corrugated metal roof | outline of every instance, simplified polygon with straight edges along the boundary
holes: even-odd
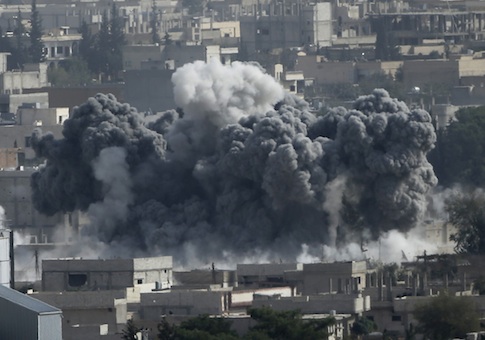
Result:
[[[0,299],[4,299],[12,302],[25,308],[35,312],[39,314],[51,314],[62,313],[61,310],[29,296],[7,287],[0,285]]]

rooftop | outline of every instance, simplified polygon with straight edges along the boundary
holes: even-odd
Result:
[[[0,298],[7,300],[39,314],[55,314],[62,313],[61,310],[45,303],[29,296],[4,286],[0,285]]]

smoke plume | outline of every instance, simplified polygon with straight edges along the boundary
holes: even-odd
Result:
[[[353,241],[373,239],[390,230],[407,231],[416,225],[426,208],[425,193],[437,183],[433,171],[426,158],[436,139],[430,116],[426,111],[409,108],[380,88],[356,100],[353,109],[335,108],[320,116],[310,112],[307,103],[284,92],[279,84],[256,65],[235,62],[230,67],[213,60],[209,63],[195,62],[178,69],[173,76],[175,98],[179,109],[145,117],[127,104],[120,104],[114,96],[99,94],[73,110],[71,117],[64,122],[63,138],[58,140],[36,129],[31,142],[37,154],[45,159],[45,164],[32,177],[33,198],[37,209],[46,214],[79,210],[88,211],[94,230],[105,243],[122,244],[149,254],[175,254],[186,248],[201,258],[234,254],[247,255],[262,252],[275,254],[275,258],[296,259],[303,243],[310,247],[324,244],[333,247]]]

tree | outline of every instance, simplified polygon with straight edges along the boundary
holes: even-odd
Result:
[[[124,45],[126,45],[126,41],[125,36],[123,30],[124,24],[123,19],[124,18],[120,17],[118,9],[114,1],[111,10],[111,19],[109,25],[109,45],[110,49],[109,58],[109,63],[110,67],[109,74],[114,78],[118,78],[119,72],[123,71],[122,50]]]
[[[15,22],[16,20],[16,26],[14,32],[16,42],[14,50],[12,52],[12,59],[13,67],[16,68],[22,69],[27,60],[27,56],[28,52],[24,42],[26,34],[25,30],[25,26],[23,24],[22,19],[23,21],[22,15],[19,8]]]
[[[49,68],[48,73],[48,80],[52,86],[83,86],[91,83],[93,78],[91,73],[85,60],[78,57],[74,57],[59,64],[57,68]]]
[[[81,38],[78,49],[79,57],[87,63],[88,67],[93,73],[97,73],[97,63],[95,53],[95,37],[91,34],[91,30],[85,20],[83,20],[80,27],[79,32],[81,34]]]
[[[44,53],[44,46],[41,39],[42,37],[42,22],[38,11],[36,7],[36,0],[32,0],[31,11],[31,28],[29,37],[30,39],[30,45],[29,49],[31,61],[34,63],[38,63],[45,60]]]
[[[453,195],[445,201],[445,210],[448,214],[448,221],[457,228],[457,232],[450,236],[450,240],[456,241],[455,250],[460,253],[481,254],[485,254],[485,195],[481,190],[477,190],[469,194],[457,194]]]
[[[129,319],[127,322],[125,329],[123,329],[122,334],[122,339],[127,340],[136,340],[138,339],[137,334],[140,330],[135,324],[133,320],[134,319]]]
[[[158,12],[157,7],[155,1],[154,1],[152,5],[152,8],[150,22],[151,35],[152,39],[152,43],[157,44],[159,44],[161,41],[160,37],[158,33],[158,27],[159,23]]]
[[[250,317],[258,323],[251,328],[246,336],[249,339],[279,339],[283,340],[316,339],[328,339],[328,326],[335,324],[335,319],[331,317],[320,320],[313,320],[307,321],[303,320],[300,312],[296,311],[275,311],[267,307],[249,310]]]
[[[438,131],[435,149],[430,152],[428,158],[433,167],[441,185],[446,186],[450,186],[456,183],[460,183],[465,186],[482,187],[485,185],[485,107],[478,107],[474,108],[465,108],[461,109],[455,114],[456,120],[451,122],[447,128]]]
[[[479,317],[473,305],[470,304],[470,301],[463,297],[458,297],[444,294],[431,298],[431,300],[416,307],[413,313],[418,323],[419,332],[423,334],[426,339],[443,340],[454,338],[465,338],[468,332],[479,330]]]
[[[377,326],[374,321],[366,317],[358,317],[354,323],[353,324],[351,330],[352,335],[360,339],[363,335],[367,335],[377,329]]]
[[[169,340],[173,339],[184,340],[219,340],[217,339],[233,340],[238,339],[237,333],[231,329],[231,322],[222,318],[213,318],[206,315],[202,315],[182,322],[179,326],[171,325],[163,318],[158,325],[158,339],[163,340]]]
[[[102,15],[102,19],[99,31],[96,36],[95,41],[95,55],[97,56],[95,64],[93,66],[96,73],[103,73],[108,76],[110,72],[110,67],[109,63],[110,61],[111,47],[110,30],[108,16],[105,10]]]

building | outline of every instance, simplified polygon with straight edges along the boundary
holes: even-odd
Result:
[[[63,339],[62,332],[62,311],[59,309],[38,300],[34,298],[4,286],[0,284],[0,339],[7,339],[30,340],[32,339],[45,340],[59,340]]]
[[[353,294],[363,290],[366,286],[367,263],[364,261],[352,261],[348,262],[318,263],[304,264],[301,273],[295,273],[301,276],[301,285],[299,290],[304,295],[311,295],[323,293],[330,293],[334,292],[348,294]]]
[[[83,259],[64,259],[42,260],[42,290],[51,292],[56,291],[78,291],[101,290],[113,290],[124,289],[138,284],[155,283],[161,288],[165,288],[170,287],[173,281],[172,272],[172,256],[164,256],[160,257],[125,259],[101,259],[97,260]]]
[[[127,318],[127,294],[125,290],[101,290],[97,291],[55,292],[40,292],[32,293],[30,296],[61,309],[63,313],[62,326],[63,339],[77,340],[86,339],[99,339],[107,340],[116,338],[120,338],[120,334],[125,327]]]

